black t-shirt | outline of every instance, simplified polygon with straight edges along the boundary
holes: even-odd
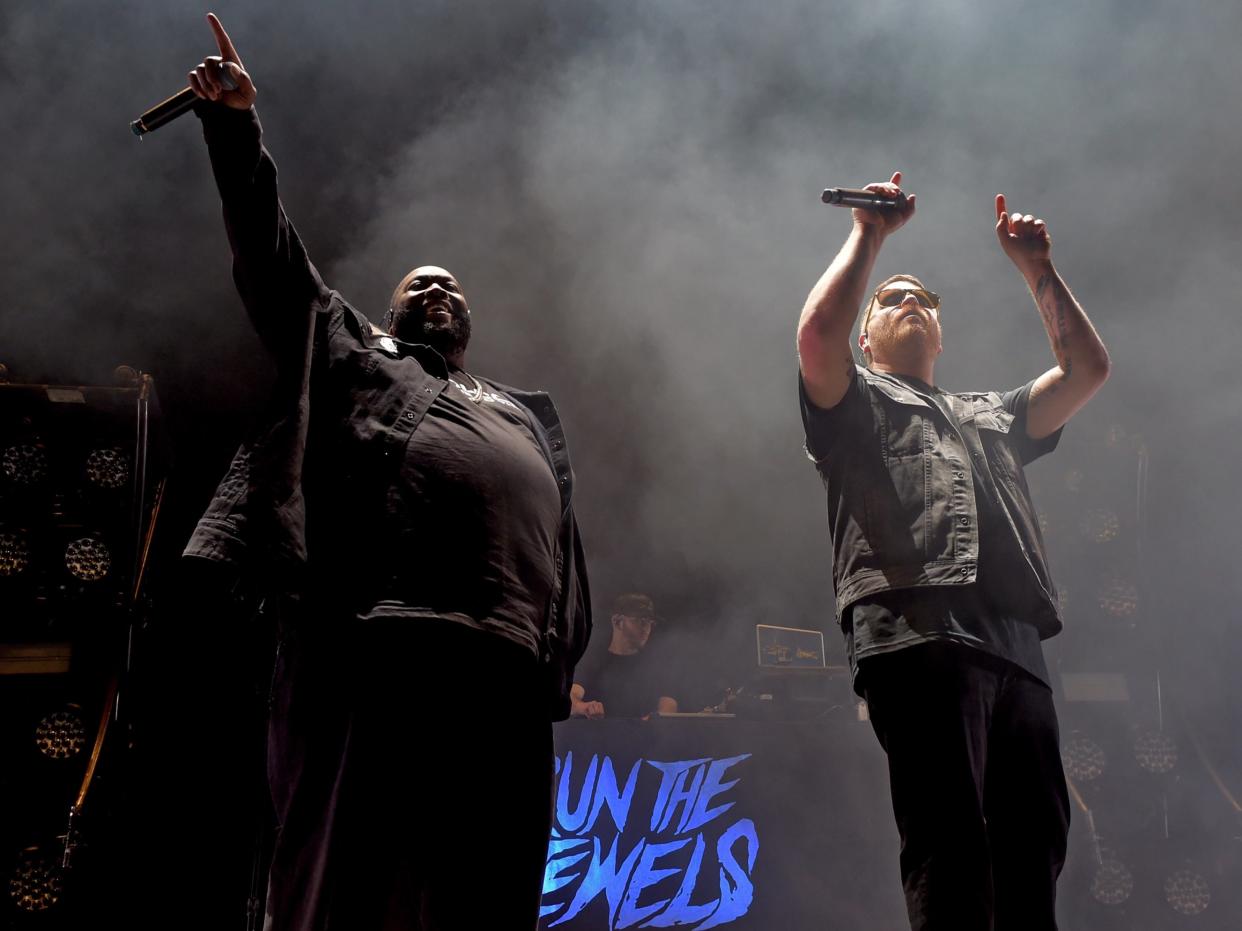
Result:
[[[574,680],[584,688],[584,701],[597,701],[602,702],[606,718],[631,718],[642,717],[657,710],[659,698],[663,696],[676,697],[672,694],[670,675],[656,652],[648,648],[633,654],[615,654],[608,649],[609,639],[601,638],[589,650],[575,673]]]
[[[555,582],[556,541],[561,521],[561,500],[555,477],[539,445],[526,410],[507,397],[484,387],[478,401],[471,400],[477,386],[467,374],[453,369],[448,383],[410,439],[397,481],[389,491],[388,514],[392,561],[366,617],[437,617],[494,632],[537,652]]]
[[[993,486],[975,467],[973,484],[978,518],[979,565],[975,584],[900,589],[862,598],[842,614],[842,627],[856,691],[861,695],[868,661],[899,649],[934,640],[952,642],[975,648],[1007,660],[1047,685],[1049,677],[1037,628],[1018,616],[1014,606],[1022,603],[1020,594],[1011,591],[1012,567],[1022,559]],[[1012,429],[1025,435],[1027,406],[1031,387],[1030,383],[1001,395],[1003,407],[1015,417]],[[939,409],[952,424],[958,422],[942,391],[913,377],[893,375]],[[834,411],[817,411],[820,418],[831,418]]]

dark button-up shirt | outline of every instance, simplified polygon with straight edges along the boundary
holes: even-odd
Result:
[[[276,166],[261,143],[261,127],[253,110],[239,111],[216,105],[199,107],[232,251],[234,279],[251,320],[276,363],[275,390],[261,428],[240,447],[184,554],[225,564],[262,586],[314,595],[318,606],[348,612],[359,609],[357,599],[376,588],[372,574],[386,562],[377,554],[388,494],[410,438],[449,380],[445,359],[429,347],[401,343],[379,332],[338,294],[324,285],[278,199]],[[555,554],[556,579],[539,650],[552,719],[568,717],[572,670],[585,648],[590,629],[589,599],[584,558],[572,507],[573,474],[558,413],[546,393],[524,391],[485,381],[492,390],[504,393],[529,413],[531,430],[557,482],[561,501],[561,520]]]

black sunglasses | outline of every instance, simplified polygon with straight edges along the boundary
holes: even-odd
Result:
[[[911,294],[922,307],[929,309],[935,309],[939,307],[941,299],[938,294],[924,289],[914,288],[887,288],[876,293],[875,298],[879,306],[890,307],[898,306],[905,298],[907,294]]]

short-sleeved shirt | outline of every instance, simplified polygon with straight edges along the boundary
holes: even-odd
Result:
[[[1015,590],[1013,580],[1022,577],[1011,570],[1022,557],[996,494],[994,477],[981,475],[977,463],[972,478],[978,517],[979,564],[976,582],[968,585],[903,588],[864,597],[846,608],[841,619],[847,654],[854,676],[855,690],[861,695],[868,662],[891,652],[928,641],[947,641],[978,649],[1013,663],[1046,685],[1049,679],[1038,629],[1022,617],[1023,592]],[[803,414],[809,438],[821,437],[816,448],[826,448],[852,414],[850,405],[865,404],[859,377],[836,408],[819,409],[803,395]],[[1022,461],[1028,462],[1055,447],[1059,434],[1037,441],[1026,435],[1026,415],[1032,382],[1000,395],[1004,409],[1014,416],[1011,436],[1021,448]],[[943,391],[912,377],[891,375],[941,411],[951,423],[959,423]]]
[[[584,701],[599,701],[604,705],[605,718],[633,718],[642,717],[657,710],[659,699],[664,696],[675,697],[671,692],[670,674],[658,653],[648,648],[633,654],[619,654],[611,652],[608,639],[600,638],[588,651],[577,671],[574,680],[584,688]]]

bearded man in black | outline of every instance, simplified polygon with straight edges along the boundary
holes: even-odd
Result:
[[[417,266],[397,284],[383,332],[322,283],[278,197],[275,166],[261,141],[255,86],[218,19],[208,16],[220,51],[190,72],[232,248],[234,277],[247,311],[276,364],[275,398],[262,430],[240,449],[185,552],[267,583],[269,599],[280,602],[279,639],[269,734],[269,782],[279,827],[268,883],[267,931],[535,928],[552,814],[552,722],[569,716],[573,668],[585,647],[591,624],[584,560],[571,506],[572,476],[560,421],[548,395],[508,388],[466,369],[471,312],[457,278],[439,266]]]

